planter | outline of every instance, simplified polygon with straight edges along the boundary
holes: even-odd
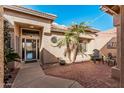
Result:
[[[11,62],[7,62],[9,63],[7,65],[10,70],[13,70],[20,67],[20,63],[15,61]]]
[[[66,64],[65,60],[59,60],[59,64],[61,65],[65,65]]]
[[[14,70],[14,66],[15,62],[8,62],[7,65],[8,69],[13,70]]]

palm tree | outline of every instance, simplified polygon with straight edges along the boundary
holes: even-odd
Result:
[[[73,39],[74,33],[73,33],[69,31],[67,31],[66,33],[65,31],[65,36],[64,34],[65,38],[59,40],[57,46],[59,46],[60,47],[65,45],[66,47],[65,51],[64,56],[68,56],[69,61],[72,62],[71,57],[72,46],[71,48],[72,44],[71,44]]]
[[[67,55],[70,62],[69,63],[75,62],[78,52],[83,53],[84,52],[82,47],[80,43],[80,38],[81,34],[84,34],[86,29],[90,27],[88,26],[84,23],[83,22],[79,24],[76,24],[72,25],[69,29],[69,31],[66,31],[64,36],[65,36],[63,39],[59,40],[57,46],[61,47],[62,46],[66,45],[65,54],[66,57]]]

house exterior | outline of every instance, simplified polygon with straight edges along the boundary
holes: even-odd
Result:
[[[42,66],[44,64],[58,62],[58,58],[60,58],[60,57],[66,60],[67,62],[67,60],[63,55],[64,49],[65,49],[64,45],[62,48],[55,47],[53,43],[52,42],[56,41],[56,38],[59,39],[64,37],[64,32],[67,31],[67,27],[60,25],[56,25],[54,22],[54,21],[57,16],[52,14],[39,12],[19,6],[15,6],[11,5],[13,6],[0,6],[0,49],[0,61],[1,59],[0,66],[0,87],[4,87],[4,44],[4,33],[3,35],[4,27],[4,20],[6,20],[9,24],[10,29],[11,27],[11,38],[9,47],[12,48],[20,55],[21,59],[21,63],[29,62],[40,62]],[[98,30],[92,29],[87,29],[86,34],[81,36],[81,42],[86,49],[85,55],[86,54],[88,55],[89,51],[91,51],[89,42],[93,40]],[[90,58],[89,56],[85,56],[82,60],[82,56],[78,56],[76,60],[77,62],[85,60],[89,60]],[[19,66],[15,61],[12,66],[15,68]]]
[[[45,64],[58,62],[58,59],[61,58],[65,60],[68,62],[67,58],[64,56],[64,52],[65,48],[64,46],[60,48],[55,46],[55,42],[60,39],[64,37],[64,32],[68,30],[68,27],[54,23],[54,21],[57,16],[52,14],[39,12],[19,6],[3,6],[3,10],[4,10],[3,14],[4,20],[7,20],[11,29],[12,29],[11,34],[11,38],[10,47],[12,48],[20,55],[22,64],[23,63],[28,62],[41,62],[41,64]],[[83,57],[79,55],[77,57],[76,62],[85,61],[90,59],[90,56],[87,54],[90,54],[92,50],[90,49],[90,45],[91,46],[89,42],[94,40],[95,36],[96,38],[96,33],[100,31],[92,28],[91,29],[87,29],[86,33],[81,35],[81,41],[82,45],[86,48],[85,50],[85,54]],[[14,65],[16,65],[15,63]]]
[[[41,65],[54,63],[58,62],[59,58],[65,59],[68,64],[68,57],[67,59],[64,55],[65,46],[61,47],[62,48],[56,47],[56,43],[59,39],[64,38],[64,34],[67,30],[68,32],[68,27],[54,23],[54,21],[57,16],[52,14],[39,12],[19,6],[0,6],[0,18],[1,16],[0,23],[1,21],[0,29],[1,27],[0,36],[1,38],[0,43],[2,43],[2,45],[0,47],[0,57],[1,61],[0,66],[0,87],[4,86],[3,85],[4,69],[3,70],[4,65],[3,62],[4,64],[3,45],[3,21],[6,20],[7,20],[9,24],[11,29],[12,29],[11,34],[11,38],[10,47],[12,48],[20,55],[21,59],[21,63],[30,62],[39,62],[42,64]],[[111,42],[115,42],[116,40],[116,36],[115,32],[118,28],[116,30],[116,28],[109,30],[105,32],[98,32],[100,31],[92,28],[90,28],[86,30],[85,34],[82,34],[80,37],[80,43],[82,43],[83,48],[84,46],[85,51],[83,56],[79,55],[77,57],[76,62],[80,62],[90,60],[90,58],[89,54],[92,54],[93,50],[93,49],[97,49],[101,51],[104,55],[108,55],[106,54],[111,51],[113,54],[117,55],[116,52],[116,44],[113,48],[113,46],[111,46]],[[13,67],[18,66],[16,65],[18,64],[14,63]],[[114,73],[113,77],[115,75]],[[109,50],[108,48],[109,45]],[[102,44],[101,42],[102,40]]]

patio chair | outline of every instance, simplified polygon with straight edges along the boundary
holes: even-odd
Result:
[[[102,61],[103,63],[103,57],[100,53],[99,50],[95,49],[93,50],[93,54],[92,54],[91,58],[95,64],[96,62],[97,61],[101,62]]]
[[[108,57],[107,55],[106,62],[109,64],[107,65],[113,64],[115,67],[116,63],[116,56],[113,56],[112,53],[108,53]]]

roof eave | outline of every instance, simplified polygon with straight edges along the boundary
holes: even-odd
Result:
[[[102,5],[100,8],[101,10],[111,15],[118,15],[120,11],[119,12],[119,8],[117,12],[117,10],[114,10],[120,6],[114,5],[113,6],[112,5]],[[112,6],[111,8],[110,6],[111,6]]]
[[[11,5],[4,5],[3,8],[16,11],[28,14],[40,17],[52,20],[56,20],[54,19],[58,16],[51,14],[45,13],[36,11],[31,9],[25,8],[21,6]]]
[[[91,28],[86,29],[87,32],[97,33],[101,31],[99,30],[98,30]]]

